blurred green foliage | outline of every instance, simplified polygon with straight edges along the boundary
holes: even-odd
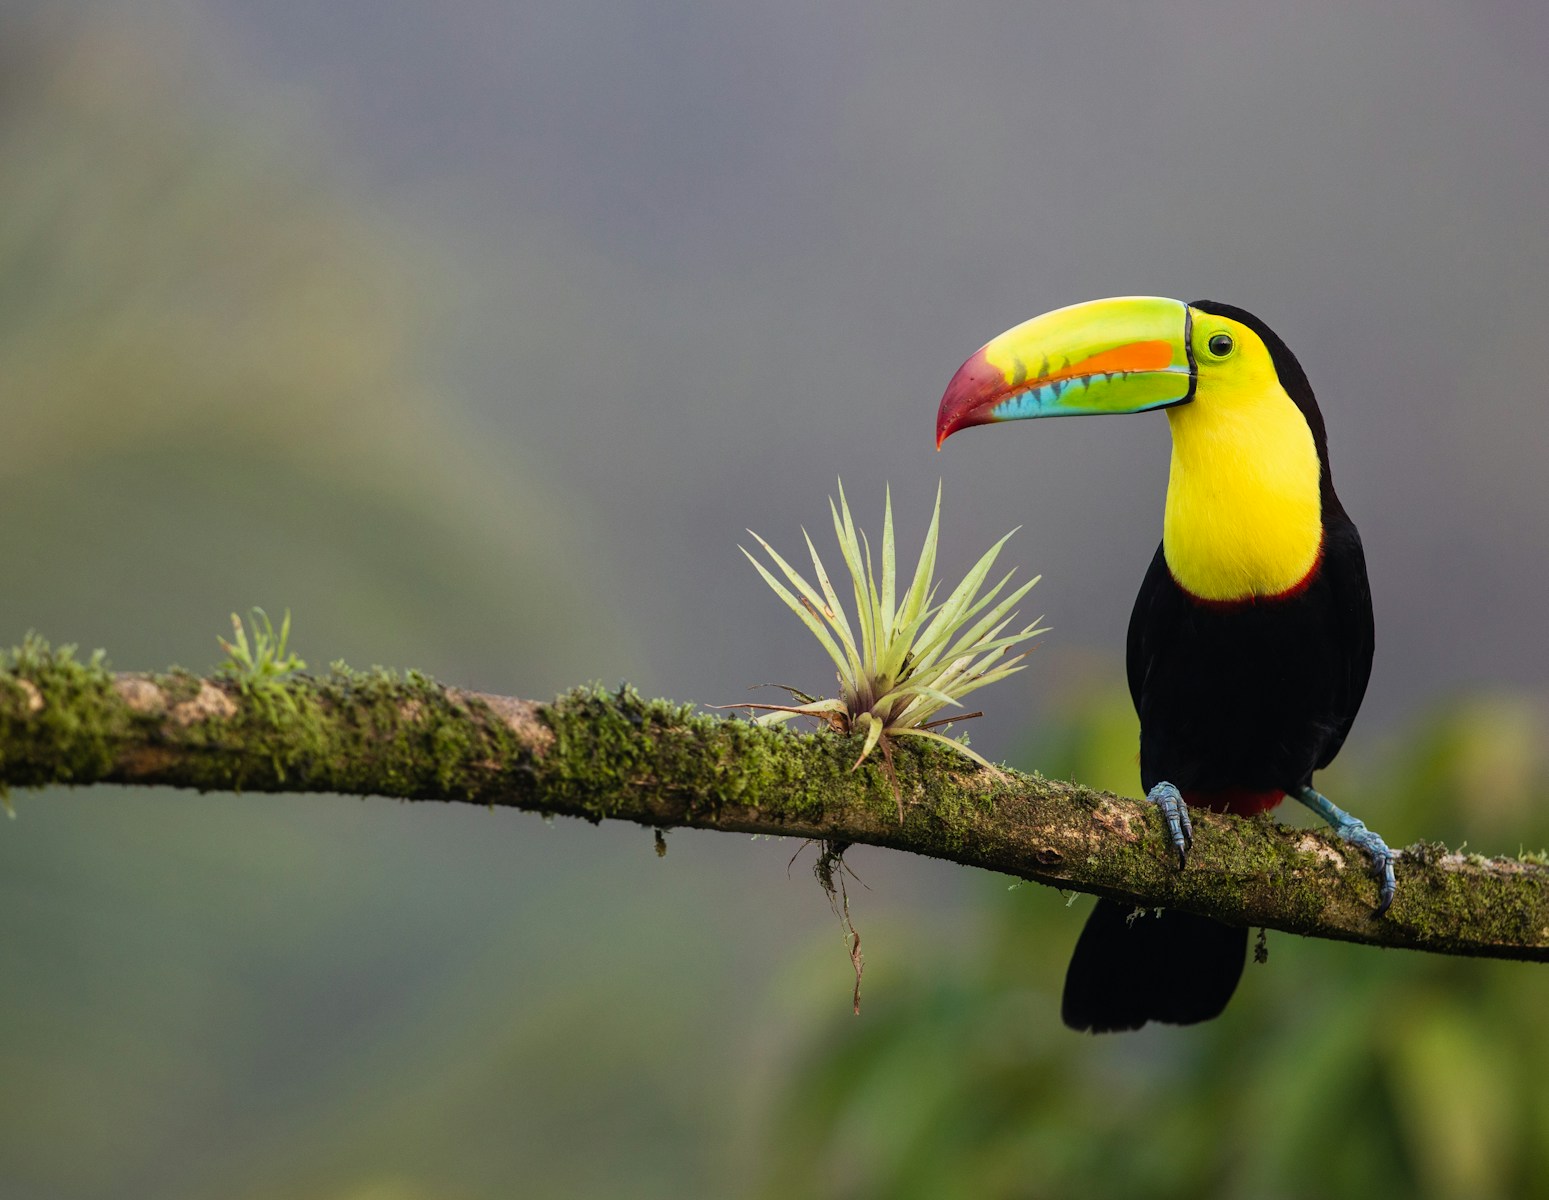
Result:
[[[770,1128],[766,1195],[851,1197],[1120,1196],[1169,1197],[1519,1197],[1549,1194],[1549,1037],[1542,967],[1368,949],[1270,934],[1268,963],[1250,967],[1228,1013],[1213,1023],[1098,1039],[1065,1031],[1057,1016],[1067,952],[1091,902],[1029,886],[983,892],[979,924],[963,943],[909,960],[902,996],[883,1015],[849,1023],[830,1013],[790,1074],[779,1122]],[[1549,841],[1544,707],[1534,700],[1500,697],[1461,704],[1398,739],[1374,761],[1328,773],[1329,787],[1399,841],[1446,835],[1498,853]],[[1126,695],[1097,694],[1032,756],[1044,770],[1136,792],[1115,770],[1134,763],[1135,725]]]

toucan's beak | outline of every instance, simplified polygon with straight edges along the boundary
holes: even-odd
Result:
[[[1185,403],[1194,397],[1195,367],[1190,343],[1191,313],[1184,302],[1161,297],[1124,297],[1099,300],[1067,307],[1036,317],[996,337],[963,364],[951,381],[940,404],[937,421],[937,447],[952,433],[968,426],[1033,417],[1138,412]]]

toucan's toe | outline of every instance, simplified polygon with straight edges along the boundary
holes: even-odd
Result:
[[[1379,834],[1369,829],[1364,822],[1335,805],[1310,785],[1296,790],[1296,798],[1326,821],[1340,838],[1365,852],[1372,860],[1371,874],[1379,881],[1379,896],[1374,915],[1381,917],[1389,908],[1396,894],[1395,866],[1397,855]]]
[[[1187,854],[1193,842],[1192,826],[1187,805],[1177,788],[1171,783],[1164,781],[1158,783],[1149,790],[1147,800],[1158,806],[1163,816],[1169,838],[1178,855],[1179,869],[1186,867]]]

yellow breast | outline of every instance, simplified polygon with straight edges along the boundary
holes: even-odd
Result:
[[[1301,584],[1316,563],[1323,535],[1320,496],[1321,466],[1312,434],[1303,415],[1277,382],[1265,387],[1201,390],[1192,403],[1168,409],[1173,448],[1164,524],[1164,555],[1173,577],[1184,589],[1203,600],[1228,601],[1276,595]]]

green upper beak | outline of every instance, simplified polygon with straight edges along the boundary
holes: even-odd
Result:
[[[1184,302],[1162,297],[1120,297],[1087,302],[1046,313],[997,336],[963,364],[950,382],[937,413],[937,448],[953,431],[973,425],[1032,417],[1139,412],[1185,403],[1193,398],[1197,373],[1191,347],[1191,312]]]

